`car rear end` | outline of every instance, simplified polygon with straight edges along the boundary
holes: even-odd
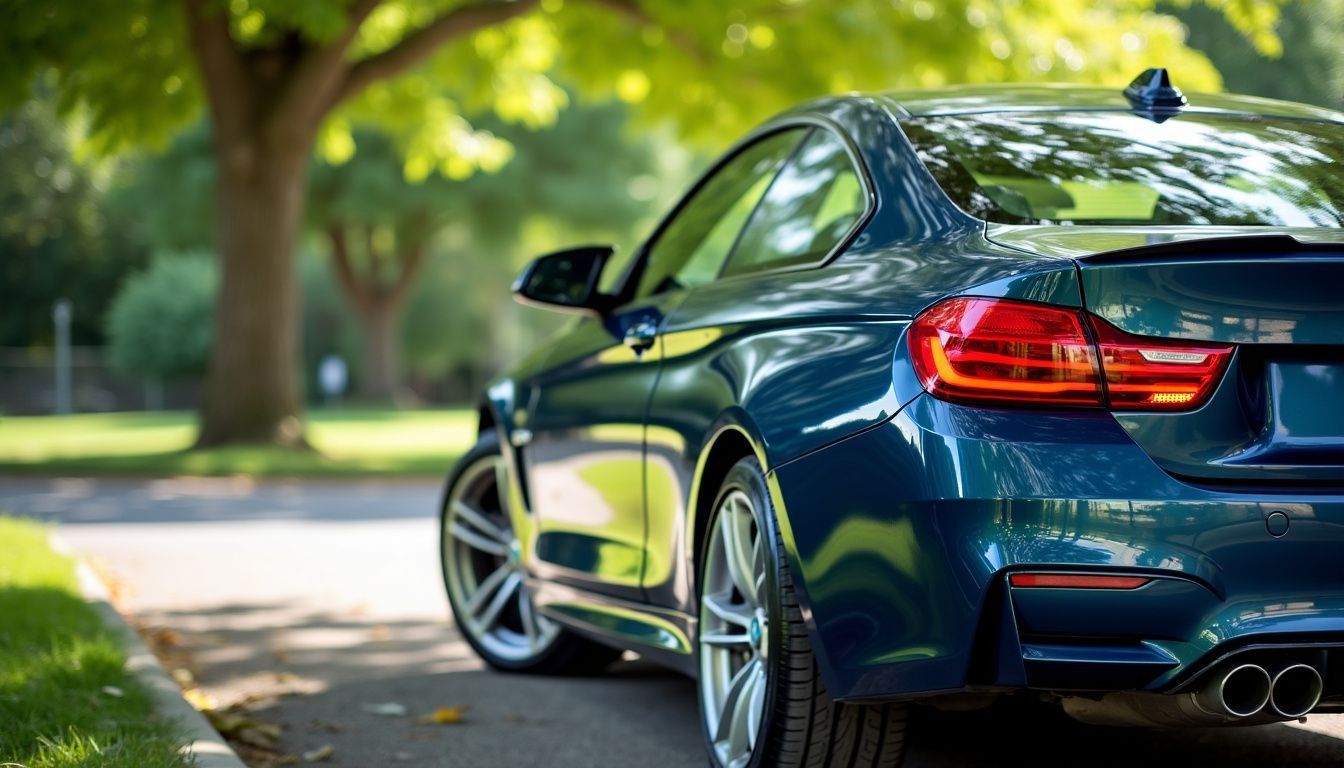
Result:
[[[1039,272],[1004,293],[1002,281],[973,286],[923,309],[911,323],[896,362],[896,386],[906,404],[889,423],[779,471],[782,498],[804,499],[819,479],[848,487],[885,474],[892,484],[848,494],[848,519],[882,520],[912,553],[870,545],[866,570],[818,567],[828,554],[801,543],[798,557],[833,674],[852,699],[1029,689],[1060,697],[1068,713],[1090,722],[1153,725],[1252,724],[1344,709],[1344,233],[1344,127],[1246,114],[1196,115],[1117,110],[1068,114],[1044,113],[919,116],[902,123],[917,151],[954,204],[986,221],[983,245],[1061,259],[1059,270]],[[834,550],[844,531],[824,535]]]

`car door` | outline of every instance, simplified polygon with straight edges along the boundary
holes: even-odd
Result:
[[[845,369],[859,356],[882,369],[890,367],[891,328],[875,335],[849,331],[838,335],[833,323],[811,324],[803,316],[815,310],[788,298],[808,295],[791,280],[825,281],[823,273],[799,271],[824,263],[857,232],[872,210],[872,198],[855,153],[835,130],[815,126],[797,148],[763,196],[735,244],[718,280],[694,290],[663,323],[663,367],[646,418],[646,485],[648,489],[648,564],[644,583],[647,601],[653,605],[686,610],[694,590],[686,559],[675,555],[690,548],[686,528],[689,496],[698,460],[720,414],[737,407],[757,418],[770,417],[768,424],[786,424],[795,436],[802,425],[823,423],[836,415],[816,411],[817,403],[832,407],[841,398],[820,396],[854,371]],[[771,413],[752,412],[753,398],[763,393],[772,401]],[[788,434],[766,433],[765,439],[788,440]]]
[[[803,132],[783,131],[763,137],[732,154],[701,182],[661,226],[635,262],[620,293],[624,304],[602,317],[582,318],[555,342],[544,373],[536,380],[529,420],[530,444],[523,449],[530,502],[535,521],[532,568],[539,577],[590,591],[642,601],[642,578],[646,567],[644,454],[646,409],[659,372],[662,346],[658,333],[667,315],[684,299],[688,291],[713,279],[720,272],[738,234],[773,178],[801,139]]]

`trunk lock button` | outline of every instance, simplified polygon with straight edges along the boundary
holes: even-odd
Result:
[[[1275,511],[1267,515],[1265,523],[1267,530],[1271,536],[1276,538],[1284,536],[1287,532],[1289,528],[1289,518],[1286,513],[1279,511]]]

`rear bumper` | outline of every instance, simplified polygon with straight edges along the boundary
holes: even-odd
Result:
[[[1130,690],[1168,692],[1181,691],[1228,654],[1261,645],[1292,655],[1320,651],[1327,678],[1324,705],[1344,707],[1344,650],[1344,608],[1344,494],[1228,493],[1192,487],[1165,474],[1105,413],[1054,413],[966,408],[921,395],[889,422],[774,469],[771,485],[822,672],[834,696],[849,699],[911,697],[986,687],[1092,692]],[[1007,575],[1020,570],[1144,574],[1154,579],[1143,587],[1121,591],[1010,587]],[[1289,516],[1289,530],[1279,538],[1270,534],[1265,519],[1277,511]]]

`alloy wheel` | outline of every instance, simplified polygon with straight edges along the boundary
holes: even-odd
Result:
[[[764,533],[748,495],[736,489],[723,498],[707,545],[701,596],[699,632],[699,684],[707,734],[721,766],[739,768],[749,763],[761,732],[769,676],[767,666],[769,649],[768,612],[766,597],[766,562]]]
[[[521,547],[502,501],[500,478],[504,471],[500,456],[486,456],[474,462],[460,475],[449,496],[445,512],[444,561],[447,585],[459,627],[488,652],[507,661],[524,661],[544,653],[559,635],[559,627],[535,609],[525,581],[526,574],[521,564]]]

